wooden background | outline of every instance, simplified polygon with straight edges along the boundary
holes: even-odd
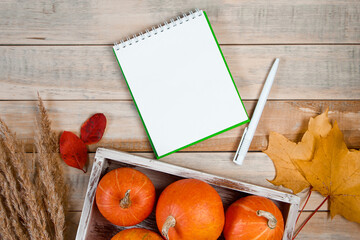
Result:
[[[274,178],[275,170],[271,161],[262,151],[267,147],[269,131],[278,131],[292,140],[299,140],[306,129],[308,119],[329,108],[330,119],[337,121],[344,134],[347,145],[352,148],[360,148],[360,2],[356,0],[301,0],[269,0],[204,0],[182,1],[154,0],[94,1],[47,0],[27,1],[5,0],[0,2],[0,116],[27,144],[27,150],[31,152],[33,141],[37,91],[44,98],[53,123],[53,128],[59,132],[66,130],[78,133],[81,123],[94,113],[102,112],[108,117],[108,125],[104,138],[98,145],[89,147],[92,153],[100,146],[122,150],[145,156],[153,157],[148,140],[111,48],[112,43],[179,14],[197,8],[206,10],[250,117],[274,57],[280,57],[280,65],[277,76],[249,153],[242,166],[235,166],[231,161],[242,134],[244,126],[222,134],[167,157],[162,161],[277,189],[265,180]],[[338,215],[331,221],[326,203],[299,235],[297,239],[359,239],[360,225],[347,221]],[[78,170],[65,167],[71,187],[70,207],[68,217],[67,239],[74,239],[90,172],[84,174]],[[313,194],[300,221],[304,220],[324,198],[318,194]],[[90,152],[88,169],[90,171],[94,155]]]

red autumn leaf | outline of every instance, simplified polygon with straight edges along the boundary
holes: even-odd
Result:
[[[64,131],[61,136],[60,139],[60,153],[62,158],[66,164],[72,167],[80,169],[85,173],[86,171],[83,169],[85,164],[87,160],[87,148],[84,142],[72,132]]]
[[[107,121],[105,115],[101,113],[96,113],[98,114],[95,114],[91,117],[85,122],[83,124],[81,127],[81,138],[85,144],[90,145],[90,144],[94,144],[100,141],[104,133],[106,127],[106,123]]]

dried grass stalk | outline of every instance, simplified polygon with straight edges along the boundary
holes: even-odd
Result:
[[[0,138],[0,167],[1,171],[0,176],[0,182],[2,201],[3,204],[6,204],[7,208],[7,211],[4,209],[3,213],[7,213],[4,217],[8,219],[7,222],[10,223],[15,232],[14,236],[17,236],[22,239],[26,239],[27,236],[21,224],[21,219],[26,219],[26,210],[23,205],[21,197],[21,193],[18,188],[16,178],[12,170],[12,166],[9,164],[7,154],[5,153],[5,149],[4,142]]]
[[[47,115],[46,110],[40,97],[39,98],[38,104],[39,112],[38,129],[35,143],[38,153],[38,158],[37,165],[39,181],[38,182],[44,194],[46,207],[54,227],[55,235],[55,239],[64,239],[65,221],[65,210],[67,203],[67,195],[68,189],[65,182],[63,170],[57,153],[58,149],[58,142],[56,134],[51,131],[51,123]]]
[[[19,199],[14,199],[14,194],[10,191],[11,189],[8,184],[3,175],[1,173],[0,176],[1,197],[1,201],[2,205],[4,215],[5,221],[9,227],[9,233],[11,229],[15,232],[11,235],[13,235],[13,238],[17,237],[20,239],[28,239],[29,237],[27,231],[25,230],[23,225],[21,224],[23,221],[19,214],[24,214],[20,212],[19,211],[19,206],[14,206]],[[6,207],[4,205],[5,203]]]
[[[3,199],[0,199],[0,216],[4,216],[0,218],[0,235],[1,239],[8,240],[16,240],[16,231],[13,230],[15,230],[11,224],[11,219],[8,217],[9,215],[7,211],[3,202]]]
[[[45,210],[43,205],[39,200],[37,194],[37,190],[31,179],[31,172],[28,171],[28,165],[26,161],[26,155],[24,150],[24,146],[21,142],[17,140],[16,135],[12,133],[4,122],[0,118],[0,132],[3,138],[3,145],[8,156],[7,161],[9,172],[13,172],[13,176],[7,174],[6,176],[12,179],[7,182],[11,185],[10,192],[13,193],[13,204],[18,213],[23,220],[23,223],[29,231],[31,239],[49,239],[50,237],[46,229],[46,222],[44,218]]]
[[[68,188],[65,179],[58,152],[58,147],[56,134],[51,131],[50,124],[45,107],[39,96],[39,116],[37,134],[35,140],[35,145],[38,153],[36,157],[29,161],[24,150],[24,144],[16,139],[16,135],[11,132],[5,123],[0,118],[0,210],[1,214],[0,227],[1,231],[0,238],[7,239],[27,239],[46,240],[50,239],[63,240],[64,238],[66,201]],[[35,171],[29,171],[33,165]]]

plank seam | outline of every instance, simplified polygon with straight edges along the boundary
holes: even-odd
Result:
[[[134,100],[130,99],[43,99],[44,102],[71,102],[69,101],[78,102],[107,102],[105,101],[112,102],[131,102]],[[323,101],[330,102],[340,102],[340,101],[344,102],[359,101],[360,99],[354,99],[356,98],[352,99],[269,99],[266,101],[277,102],[319,102]],[[36,99],[0,99],[0,102],[11,102],[11,101],[15,102],[19,102],[24,101],[32,102],[39,101]],[[258,101],[258,99],[243,99],[243,101]]]
[[[241,44],[229,43],[218,44],[221,46],[340,46],[353,45],[357,46],[360,45],[360,43],[252,43],[245,43]],[[108,46],[112,48],[113,44],[0,44],[0,47],[7,46],[37,46],[41,47],[42,46],[46,47],[49,46],[53,46],[51,47],[57,46],[62,47],[60,46],[79,47],[102,46]]]

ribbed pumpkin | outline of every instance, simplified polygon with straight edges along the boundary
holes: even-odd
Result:
[[[163,238],[158,234],[152,231],[145,229],[137,228],[133,228],[131,229],[127,229],[120,232],[114,236],[111,240],[163,240]]]
[[[251,239],[264,240],[278,240],[282,239],[284,228],[284,223],[282,215],[277,206],[270,200],[264,197],[254,196],[250,196],[239,199],[235,202],[227,209],[224,231],[224,236],[226,240],[247,240]]]
[[[152,211],[155,200],[155,189],[150,179],[144,174],[137,170],[130,168],[119,168],[109,172],[103,177],[98,185],[96,193],[96,203],[100,212],[107,220],[116,225],[123,226],[132,226],[137,224],[147,218]]]
[[[164,237],[168,240],[216,240],[221,234],[224,224],[224,211],[222,201],[215,189],[208,184],[202,181],[194,179],[183,179],[170,184],[161,194],[156,207],[156,220],[158,228]]]

